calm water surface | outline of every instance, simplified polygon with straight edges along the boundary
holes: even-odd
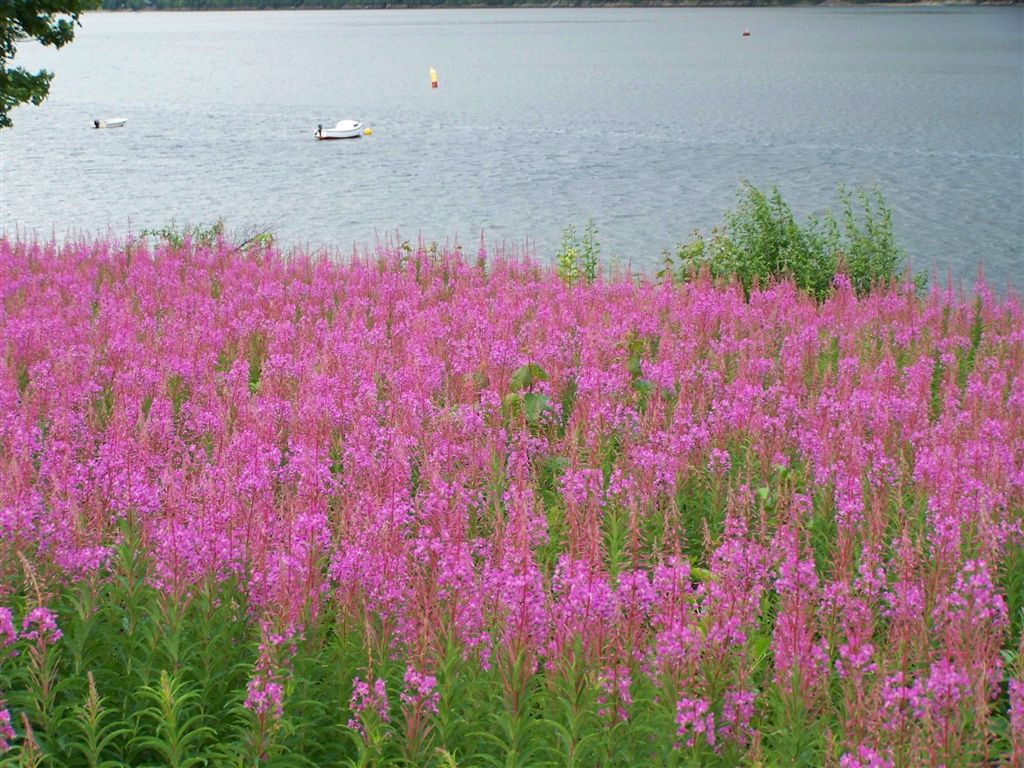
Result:
[[[17,63],[56,71],[51,98],[41,107],[15,110],[15,128],[0,133],[0,229],[12,232],[125,234],[175,223],[207,224],[223,216],[230,228],[272,228],[286,245],[333,246],[344,252],[387,237],[462,242],[527,246],[542,259],[553,256],[565,225],[596,221],[603,256],[653,270],[664,250],[721,221],[745,178],[760,186],[775,183],[800,216],[836,206],[836,185],[878,185],[893,210],[896,233],[916,269],[927,268],[972,285],[980,261],[991,283],[1024,290],[1024,8],[589,9],[89,14],[74,43],[60,53],[24,43]],[[313,130],[346,117],[363,119],[374,135],[352,142],[314,142]],[[127,116],[123,130],[92,131],[93,117]],[[429,89],[428,69],[439,71],[440,88]]]

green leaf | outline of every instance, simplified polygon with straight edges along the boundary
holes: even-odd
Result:
[[[527,393],[523,395],[523,403],[525,416],[528,423],[532,425],[536,424],[539,420],[544,411],[549,410],[549,398],[545,395],[538,393]]]
[[[695,566],[692,566],[690,570],[692,578],[696,581],[707,583],[713,580],[717,580],[717,578],[707,569]]]
[[[626,365],[628,371],[633,379],[639,379],[642,375],[642,361],[640,355],[634,354],[628,358]]]
[[[518,368],[512,375],[509,386],[511,391],[519,391],[530,388],[538,381],[544,381],[548,380],[548,375],[538,364],[531,362]]]

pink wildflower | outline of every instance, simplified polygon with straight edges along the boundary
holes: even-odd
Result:
[[[8,608],[0,607],[0,648],[4,648],[13,644],[18,638],[17,632],[14,625],[11,611]]]
[[[864,745],[859,745],[855,753],[845,753],[840,759],[839,764],[840,768],[893,768],[894,764],[891,756],[887,757]]]
[[[369,684],[358,677],[353,678],[352,692],[349,703],[349,708],[354,716],[348,720],[348,727],[360,733],[365,739],[367,735],[364,726],[364,720],[368,715],[374,716],[381,722],[385,723],[390,722],[385,680],[378,678],[374,683],[372,689]]]
[[[0,698],[0,754],[2,754],[10,749],[11,743],[16,739],[16,734],[11,723],[11,716],[9,710],[3,706],[4,702]]]
[[[694,747],[698,738],[702,736],[708,745],[713,746],[715,742],[714,716],[707,700],[702,698],[694,699],[687,697],[681,697],[677,703],[676,723],[678,726],[677,735],[681,737],[687,737],[686,746]]]
[[[45,607],[37,607],[29,612],[23,619],[21,637],[26,640],[37,641],[43,646],[52,645],[59,641],[62,636],[62,631],[57,627],[56,617],[53,611]]]
[[[417,671],[412,665],[408,665],[404,676],[405,688],[399,697],[402,703],[412,707],[423,706],[428,712],[438,713],[439,695],[437,688],[436,676]]]
[[[1010,738],[1014,754],[1024,761],[1024,680],[1018,679],[1011,679],[1008,686],[1009,698],[1008,717]]]
[[[244,706],[259,715],[269,715],[275,719],[280,719],[283,715],[283,686],[273,678],[269,672],[262,672],[249,679],[247,686],[247,696],[244,702]]]

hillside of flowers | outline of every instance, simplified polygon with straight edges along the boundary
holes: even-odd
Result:
[[[833,766],[837,768],[1024,765],[1024,312],[1019,298],[893,285],[859,298],[842,276],[821,303],[784,282],[750,291],[700,278],[680,285],[626,274],[572,282],[530,259],[433,247],[384,246],[342,260],[251,245],[145,239],[54,242],[0,239],[0,766]]]

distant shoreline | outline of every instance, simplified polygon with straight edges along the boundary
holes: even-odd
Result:
[[[370,2],[342,6],[307,4],[288,6],[275,6],[264,3],[241,4],[229,7],[203,7],[197,6],[177,8],[155,7],[140,7],[99,8],[99,12],[121,13],[132,12],[256,11],[315,10],[434,10],[491,9],[495,10],[617,8],[736,8],[839,7],[890,8],[929,7],[1010,7],[1024,4],[1024,0],[901,0],[897,2],[857,2],[853,0],[794,0],[782,3],[763,3],[746,0],[658,0],[591,2],[520,2],[513,5],[493,4],[484,2],[454,5],[442,3],[434,5],[387,2],[374,3]]]

